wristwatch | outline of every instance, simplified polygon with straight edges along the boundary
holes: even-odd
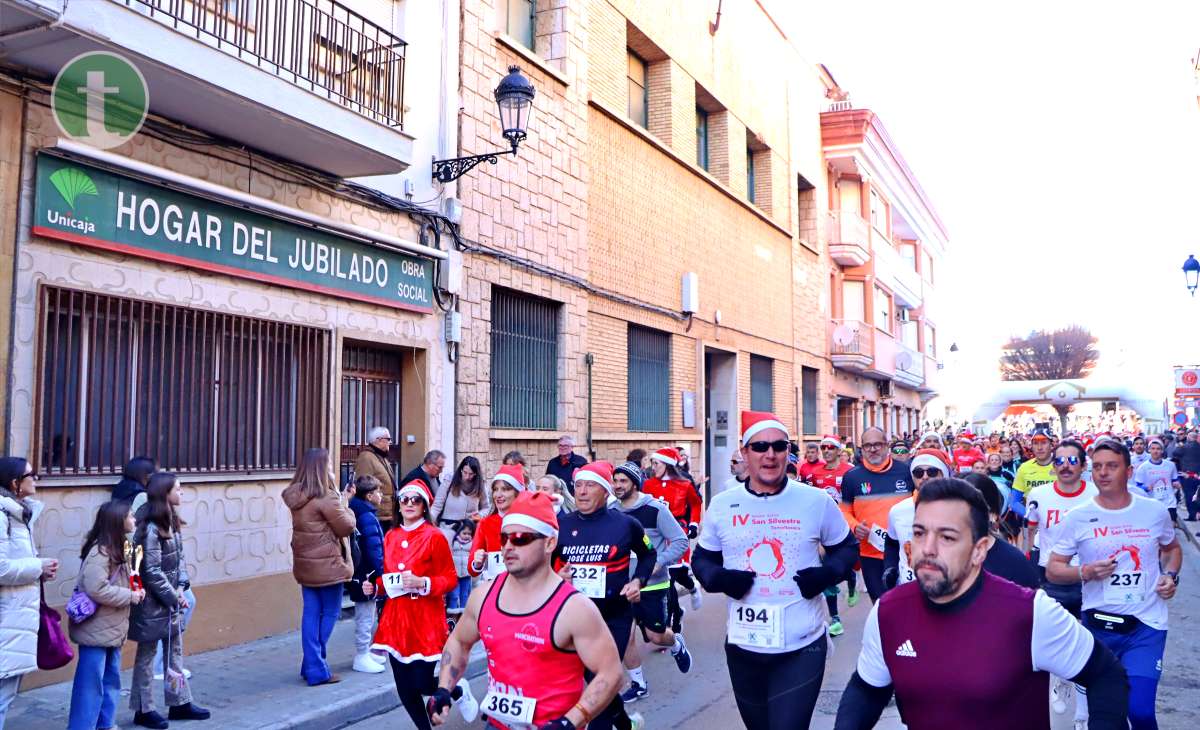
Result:
[[[1164,575],[1171,577],[1175,585],[1178,586],[1180,579],[1178,571],[1164,571]]]

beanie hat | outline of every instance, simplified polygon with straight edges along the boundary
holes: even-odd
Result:
[[[544,536],[553,537],[558,536],[558,523],[555,505],[549,494],[538,491],[520,493],[504,517],[502,523],[502,528],[510,526],[522,526]]]
[[[617,466],[614,471],[614,474],[618,472],[627,476],[634,484],[637,489],[641,491],[644,475],[639,465],[630,461]]]
[[[949,459],[942,451],[935,449],[920,449],[913,454],[909,462],[910,472],[914,469],[919,467],[930,468],[935,468],[941,471],[944,476],[949,477],[952,473],[949,464]]]
[[[492,482],[501,481],[513,487],[516,491],[521,492],[526,491],[526,485],[523,467],[519,464],[501,466],[497,474],[493,477]]]
[[[424,500],[427,506],[432,505],[433,499],[429,486],[422,479],[413,479],[403,486],[396,495],[397,502],[401,498],[408,495],[414,495],[419,497]]]
[[[835,435],[827,435],[822,438],[820,445],[828,445],[840,449],[843,445],[839,438]]]
[[[741,412],[742,436],[741,440],[743,447],[747,445],[752,437],[762,431],[774,428],[780,430],[785,434],[785,438],[790,438],[787,428],[773,413],[745,410]]]
[[[680,455],[677,449],[670,447],[665,447],[657,450],[650,455],[650,459],[659,461],[672,466],[678,466]]]
[[[1157,443],[1161,446],[1164,446],[1164,443],[1162,439],[1156,436],[1150,439],[1149,444]]]
[[[581,467],[575,472],[574,479],[576,482],[581,481],[592,481],[601,484],[610,496],[614,495],[611,481],[614,469],[610,463],[603,461],[597,461],[585,465]]]

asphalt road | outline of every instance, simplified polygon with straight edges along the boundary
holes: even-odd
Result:
[[[682,727],[731,730],[742,727],[730,689],[722,645],[724,636],[724,597],[708,595],[700,611],[685,618],[685,634],[695,662],[691,673],[682,676],[668,654],[646,653],[644,668],[650,685],[650,695],[628,707],[644,715],[647,729]],[[1179,592],[1171,605],[1171,627],[1158,701],[1158,719],[1161,730],[1193,730],[1200,727],[1200,651],[1195,637],[1200,633],[1200,552],[1191,544],[1185,544],[1184,570]],[[811,726],[813,730],[830,730],[841,693],[854,668],[861,639],[862,625],[871,605],[865,595],[853,610],[845,607],[843,594],[842,618],[847,632],[834,640],[835,649],[828,663],[821,695]],[[350,726],[359,730],[380,728],[410,728],[414,727],[402,709]],[[877,727],[882,730],[903,729],[894,706],[888,708]],[[1071,730],[1071,709],[1064,715],[1051,717],[1054,730]],[[459,730],[470,727],[455,712],[445,728]],[[483,698],[485,687],[483,676],[471,681],[476,697]],[[1188,524],[1195,532],[1200,526]]]

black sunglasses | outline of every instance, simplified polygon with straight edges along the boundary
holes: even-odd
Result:
[[[502,546],[510,543],[518,547],[526,546],[537,540],[547,537],[538,533],[526,532],[516,532],[508,533],[500,532],[500,542]]]
[[[404,505],[411,505],[424,504],[424,499],[411,495],[406,495],[398,499],[399,504]]]
[[[912,476],[915,478],[923,478],[928,475],[931,478],[936,478],[942,476],[942,471],[939,469],[931,467],[917,467],[912,470]]]
[[[764,453],[771,449],[777,453],[781,453],[786,452],[789,448],[789,442],[786,440],[777,440],[775,441],[755,441],[748,444],[748,448],[755,453]]]

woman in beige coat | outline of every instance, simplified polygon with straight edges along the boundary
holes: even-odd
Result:
[[[341,677],[332,673],[326,660],[326,646],[341,610],[342,584],[351,579],[353,573],[348,538],[355,530],[356,518],[336,485],[327,449],[310,449],[303,456],[293,481],[282,493],[282,499],[291,511],[293,530],[291,542],[293,557],[293,575],[302,588],[303,608],[301,630],[303,656],[301,673],[310,686],[339,682]]]
[[[116,499],[103,504],[97,512],[93,526],[87,535],[81,553],[82,564],[77,586],[97,605],[94,614],[80,623],[70,622],[69,635],[79,647],[77,664],[73,681],[68,730],[91,730],[115,727],[116,704],[121,690],[120,669],[122,648],[128,633],[130,605],[140,603],[145,597],[145,590],[132,590],[129,583],[129,568],[123,555],[127,534],[135,530],[135,521],[129,503]]]

